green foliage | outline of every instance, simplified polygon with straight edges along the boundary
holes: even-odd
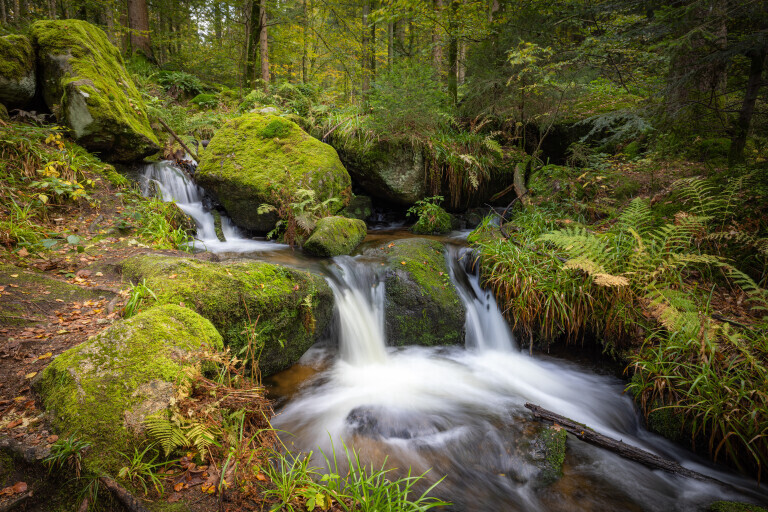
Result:
[[[160,71],[157,76],[158,83],[163,86],[170,96],[176,98],[180,96],[195,96],[204,93],[205,88],[200,79],[193,75],[182,71]]]
[[[185,418],[177,411],[173,411],[170,415],[166,412],[161,412],[147,417],[144,422],[148,434],[162,449],[167,456],[179,449],[193,449],[203,455],[216,443],[215,439],[220,432],[215,426],[206,423],[197,418]]]
[[[415,234],[443,234],[451,231],[451,220],[450,216],[440,205],[443,200],[443,196],[433,196],[416,202],[415,205],[408,209],[407,216],[413,215],[417,217],[417,221],[411,229]]]
[[[277,212],[279,219],[274,229],[268,233],[267,238],[276,238],[281,236],[290,246],[297,242],[301,243],[311,234],[320,218],[328,216],[334,210],[334,206],[343,203],[339,198],[331,197],[322,201],[317,201],[315,190],[299,188],[293,193],[285,189],[273,192],[273,201],[277,206],[265,203],[260,205],[258,209],[259,213]]]
[[[368,123],[371,129],[379,133],[394,135],[412,136],[433,132],[448,125],[450,121],[445,105],[446,98],[438,82],[434,78],[434,71],[431,67],[404,60],[393,65],[378,76],[372,85],[372,90],[369,102],[372,114],[368,117]]]
[[[174,202],[166,202],[159,198],[145,198],[133,192],[126,195],[127,201],[131,204],[131,208],[121,213],[121,221],[120,228],[126,230],[135,228],[138,236],[148,243],[160,249],[172,249],[191,250],[192,237],[186,231],[179,216],[183,214]]]
[[[65,438],[59,439],[51,445],[50,454],[42,461],[52,470],[60,470],[67,466],[74,471],[77,478],[80,477],[82,466],[82,458],[84,453],[91,445],[90,443],[79,439],[75,434]]]
[[[311,465],[312,454],[285,455],[277,452],[273,455],[274,462],[266,467],[264,471],[276,488],[263,491],[266,496],[275,498],[280,501],[273,509],[290,511],[313,510],[317,507],[327,511],[333,505],[345,511],[376,512],[388,510],[402,512],[424,511],[450,504],[435,498],[428,496],[443,479],[432,485],[419,495],[415,495],[414,488],[426,475],[412,476],[409,471],[402,477],[393,479],[389,477],[395,470],[386,469],[386,461],[379,469],[364,464],[355,450],[344,446],[345,459],[339,461],[334,450],[330,458],[323,454],[327,471]]]
[[[131,483],[141,485],[145,495],[148,493],[149,489],[148,485],[152,486],[161,497],[164,493],[164,487],[162,482],[162,478],[158,473],[158,469],[170,464],[172,462],[156,462],[160,455],[154,448],[154,444],[150,444],[141,451],[136,446],[131,457],[121,452],[119,453],[127,460],[127,465],[121,468],[117,477],[130,481]]]
[[[141,283],[133,284],[130,291],[128,300],[125,305],[123,311],[123,318],[129,318],[140,312],[145,303],[150,297],[156,301],[157,298],[154,292],[146,285],[146,281],[143,279]]]
[[[219,101],[217,96],[213,94],[201,93],[192,98],[191,103],[203,109],[211,109],[215,108],[219,105]]]

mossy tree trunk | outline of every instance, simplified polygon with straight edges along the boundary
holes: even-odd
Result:
[[[442,29],[439,22],[444,5],[444,0],[433,0],[433,7],[436,21],[434,23],[432,29],[432,56],[433,66],[438,76],[443,76],[443,70],[444,60],[443,51],[443,39],[441,33],[440,33]]]
[[[370,12],[370,0],[362,0],[362,27],[361,50],[361,94],[364,100],[367,98],[370,87],[370,73],[369,69],[370,65],[370,61],[369,57],[370,47],[369,29],[368,20]]]
[[[761,49],[754,49],[748,56],[750,59],[750,69],[749,76],[743,101],[735,127],[729,154],[729,164],[733,165],[740,163],[744,160],[744,150],[753,115],[755,110],[755,106],[762,80],[762,76],[766,65],[766,59],[768,55],[768,46]]]

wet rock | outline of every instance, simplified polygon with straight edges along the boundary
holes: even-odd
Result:
[[[370,197],[362,195],[356,195],[351,199],[349,205],[339,212],[339,215],[346,217],[365,221],[367,219],[373,214],[373,205]]]
[[[30,29],[37,51],[43,98],[60,123],[69,127],[78,143],[87,149],[99,153],[107,161],[126,162],[134,161],[160,151],[158,140],[150,126],[143,100],[130,75],[125,69],[119,50],[109,42],[106,35],[100,28],[80,20],[42,20],[34,23]]]
[[[538,488],[542,488],[550,485],[560,479],[563,475],[563,465],[565,458],[567,432],[559,426],[549,426],[541,429],[531,443],[531,460],[539,470],[537,474],[532,479],[534,486]]]
[[[306,252],[315,256],[328,257],[350,254],[360,244],[367,234],[367,229],[364,221],[340,216],[332,216],[320,219],[314,231],[304,244],[303,248]]]
[[[768,509],[764,507],[752,504],[742,502],[724,501],[715,501],[708,507],[707,512],[768,512]]]
[[[319,337],[331,320],[334,302],[332,293],[325,280],[311,273],[277,265],[249,260],[232,260],[221,263],[206,262],[195,258],[183,258],[158,255],[137,255],[122,263],[123,276],[134,282],[145,282],[160,303],[185,304],[212,322],[234,354],[260,354],[259,367],[263,377],[291,367]]]
[[[36,68],[34,50],[31,42],[26,36],[14,34],[0,37],[0,102],[12,109],[18,108],[23,109],[29,106],[35,97],[36,89]]]
[[[430,207],[423,209],[416,223],[411,227],[411,231],[416,234],[423,235],[436,235],[445,234],[451,231],[452,227],[452,216],[439,206],[435,205],[431,205]]]
[[[245,229],[263,232],[272,231],[278,219],[275,212],[259,213],[258,208],[262,203],[278,207],[301,201],[301,190],[312,190],[316,204],[336,198],[327,205],[333,214],[345,207],[351,194],[350,177],[333,148],[311,137],[295,123],[282,117],[270,114],[251,113],[228,121],[218,130],[201,158],[196,175],[197,182],[217,198],[234,222]]]
[[[419,238],[412,238],[392,242],[383,246],[365,251],[366,256],[383,258],[386,263],[385,285],[386,331],[388,341],[395,345],[423,345],[428,346],[458,344],[464,343],[465,308],[451,279],[445,258],[443,245],[436,241]]]

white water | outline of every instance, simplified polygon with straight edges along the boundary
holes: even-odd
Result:
[[[169,161],[162,161],[146,165],[141,175],[142,193],[146,195],[150,192],[150,183],[155,183],[161,192],[163,200],[167,202],[175,201],[181,210],[193,219],[197,227],[196,239],[194,243],[194,248],[217,253],[238,253],[271,251],[288,247],[271,242],[254,240],[245,237],[226,215],[221,215],[221,222],[222,232],[226,241],[222,242],[216,237],[214,216],[203,204],[204,195],[203,190],[198,186],[184,172]]]
[[[568,363],[521,354],[492,296],[480,287],[477,276],[467,275],[460,264],[452,262],[452,275],[467,309],[467,349],[410,347],[402,350],[384,346],[384,285],[374,274],[380,263],[337,257],[331,280],[340,319],[339,341],[340,355],[329,369],[307,382],[300,394],[289,402],[273,421],[275,428],[293,434],[283,438],[289,448],[330,453],[332,442],[338,452],[342,441],[353,446],[364,457],[380,467],[386,456],[389,467],[412,468],[416,474],[429,470],[429,481],[447,476],[434,493],[455,503],[455,510],[501,511],[507,510],[700,510],[713,500],[739,498],[739,493],[654,471],[569,438],[566,476],[547,489],[537,489],[538,467],[530,458],[537,448],[532,435],[538,427],[523,404],[529,401],[588,425],[602,433],[665,456],[739,486],[753,485],[734,476],[716,473],[673,444],[642,429],[630,398],[622,394],[623,383],[619,379],[598,375]],[[767,499],[761,492],[746,489],[739,499],[756,501]]]

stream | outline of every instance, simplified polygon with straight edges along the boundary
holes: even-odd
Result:
[[[213,229],[213,216],[204,206],[204,193],[181,171],[166,162],[149,164],[143,171],[144,182],[157,182],[165,200],[173,200],[198,223],[197,249],[308,268],[325,274],[336,298],[336,323],[328,338],[309,350],[294,367],[270,379],[272,397],[280,404],[272,426],[286,433],[280,437],[291,450],[314,451],[316,466],[323,464],[322,454],[343,453],[343,444],[354,448],[364,459],[379,467],[384,463],[402,477],[409,467],[415,475],[427,472],[426,486],[444,477],[433,494],[454,503],[452,510],[501,511],[605,511],[609,510],[704,511],[713,500],[732,500],[768,503],[768,493],[754,483],[720,468],[645,429],[631,398],[622,393],[625,383],[616,377],[597,374],[587,365],[521,351],[491,293],[481,287],[478,276],[466,270],[467,250],[457,238],[445,240],[450,275],[466,308],[466,347],[388,347],[384,326],[384,285],[380,262],[370,258],[343,256],[324,261],[306,258],[277,243],[246,238],[224,217],[221,222],[227,242],[219,242]],[[704,483],[651,470],[569,436],[563,477],[546,488],[540,486],[541,457],[537,434],[541,426],[523,406],[528,401],[590,426],[598,432],[674,460],[691,469],[729,483],[729,487]],[[369,235],[376,243],[404,235],[374,232]]]

